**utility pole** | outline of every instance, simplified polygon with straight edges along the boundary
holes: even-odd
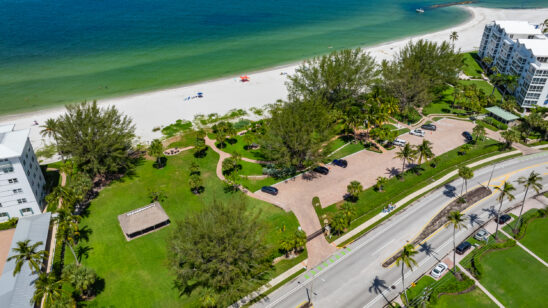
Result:
[[[490,181],[491,181],[494,171],[495,168],[497,164],[494,164],[492,170],[492,172],[491,172],[489,180],[487,184],[487,188],[489,188]]]

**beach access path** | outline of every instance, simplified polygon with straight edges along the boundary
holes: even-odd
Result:
[[[251,107],[261,107],[287,97],[287,90],[285,84],[288,74],[293,74],[297,64],[291,64],[249,74],[250,81],[245,83],[240,82],[236,74],[232,77],[199,83],[168,89],[110,99],[105,99],[98,102],[100,106],[114,105],[122,112],[131,117],[136,125],[136,134],[144,143],[161,136],[161,131],[153,131],[153,128],[166,126],[179,119],[192,120],[196,114],[206,114],[214,113],[223,114],[232,109],[238,108],[247,110]],[[451,32],[456,31],[460,37],[454,44],[463,51],[471,51],[478,48],[485,24],[497,19],[525,20],[530,22],[541,23],[548,15],[548,9],[496,9],[462,6],[471,14],[471,18],[460,25],[432,33],[402,39],[365,48],[373,56],[379,61],[390,58],[411,40],[425,39],[435,42],[441,42],[448,39]],[[40,134],[41,127],[33,124],[35,120],[41,125],[48,119],[56,117],[64,112],[64,107],[49,109],[19,114],[0,116],[0,124],[15,124],[17,129],[31,128],[30,137],[32,144],[35,149],[43,147],[44,141]],[[185,101],[184,98],[194,95],[198,92],[203,92],[204,97]]]

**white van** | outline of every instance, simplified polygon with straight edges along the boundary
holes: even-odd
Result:
[[[397,139],[394,140],[393,144],[397,146],[405,146],[407,142],[405,140],[397,138]]]

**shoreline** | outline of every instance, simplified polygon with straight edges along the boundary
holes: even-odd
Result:
[[[215,113],[223,114],[232,109],[243,109],[247,110],[251,107],[260,107],[274,102],[279,99],[286,99],[287,93],[285,86],[286,76],[281,73],[292,74],[297,66],[303,61],[299,61],[267,68],[249,73],[250,83],[239,83],[237,74],[173,87],[98,100],[100,106],[114,105],[122,112],[132,118],[136,127],[136,134],[140,142],[145,142],[162,136],[160,132],[152,132],[153,128],[169,125],[178,119],[193,120],[194,115]],[[425,39],[436,42],[447,40],[451,32],[457,31],[459,38],[454,45],[463,52],[476,50],[479,46],[484,25],[495,19],[514,19],[540,23],[548,14],[548,8],[534,9],[498,9],[464,6],[459,7],[471,15],[463,23],[444,29],[393,40],[361,48],[370,53],[378,62],[390,58],[411,40]],[[39,110],[15,113],[0,117],[0,124],[14,123],[17,129],[31,128],[30,138],[34,148],[40,148],[44,143],[39,133],[40,127],[32,124],[35,119],[41,125],[49,118],[56,117],[64,112],[64,105]],[[199,91],[204,93],[204,98],[184,101],[186,97],[193,96]]]

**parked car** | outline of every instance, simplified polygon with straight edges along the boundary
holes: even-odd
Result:
[[[445,263],[441,262],[436,265],[436,266],[431,272],[431,276],[435,278],[440,278],[444,271],[448,269],[448,267]]]
[[[421,126],[422,129],[427,130],[436,131],[437,128],[435,124],[431,124],[431,123],[429,124],[425,124]]]
[[[411,133],[409,134],[421,137],[424,137],[425,133],[426,132],[420,129],[415,129],[409,132]]]
[[[405,140],[401,139],[398,139],[398,138],[394,140],[393,143],[394,145],[399,146],[405,146],[406,142],[407,143]]]
[[[276,196],[278,193],[278,189],[274,187],[270,186],[263,186],[261,189],[262,192],[270,194]]]
[[[471,135],[472,134],[466,131],[465,130],[462,134],[462,135],[467,141],[471,141],[473,140],[473,136]]]
[[[321,166],[319,166],[315,168],[314,167],[313,171],[321,174],[326,175],[329,173],[329,169],[325,167]]]
[[[346,168],[348,165],[347,161],[343,159],[336,159],[332,161],[333,165],[340,166],[338,167]]]
[[[463,242],[456,247],[456,253],[460,255],[464,254],[467,250],[471,248],[472,244],[466,241],[464,242]]]
[[[505,215],[502,215],[496,219],[496,222],[501,225],[506,223],[507,222],[511,219],[511,216],[507,214],[503,214]]]
[[[490,235],[489,232],[482,228],[474,235],[474,239],[478,240],[479,241],[483,241],[487,240]]]

